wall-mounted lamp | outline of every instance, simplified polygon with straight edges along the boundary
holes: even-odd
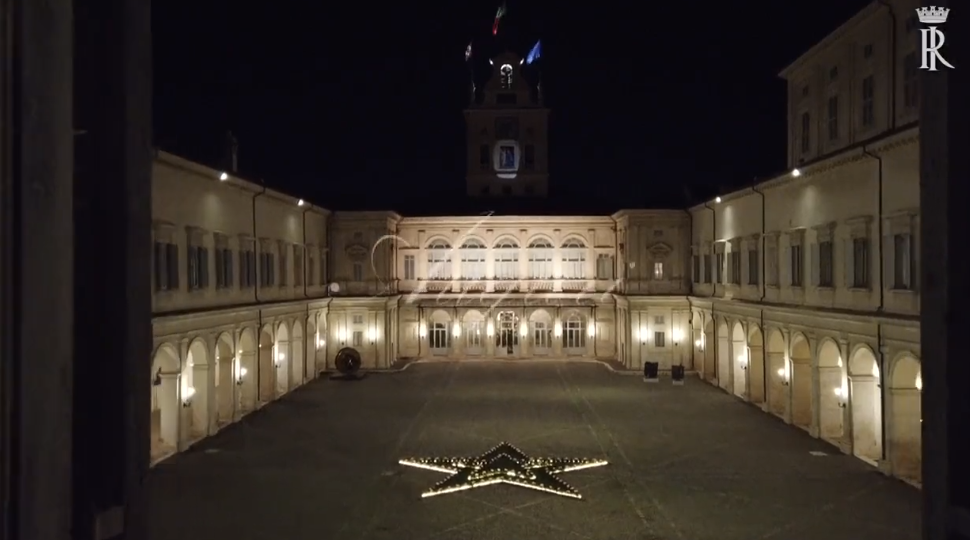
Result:
[[[881,387],[880,376],[880,371],[878,365],[874,362],[872,368],[871,372],[873,377],[874,377],[875,381],[877,387]]]
[[[192,398],[195,393],[195,389],[192,387],[184,387],[182,393],[182,407],[190,407],[192,403]]]
[[[722,200],[720,196],[716,196],[718,197],[715,197],[715,203],[721,203]]]
[[[324,339],[320,337],[320,333],[321,332],[317,331],[315,337],[316,346],[319,350],[319,348],[323,348],[325,345],[325,339]]]
[[[240,367],[238,370],[236,380],[236,384],[238,385],[242,385],[243,383],[243,379],[246,375],[248,371],[245,367]]]
[[[152,385],[155,386],[160,386],[162,383],[162,374],[161,376],[162,371],[160,367],[156,373],[152,381]]]
[[[427,337],[427,327],[426,323],[423,322],[419,324],[419,338],[423,338]]]
[[[375,343],[377,339],[377,332],[375,328],[372,328],[368,329],[368,339],[371,344]]]
[[[219,180],[222,181],[226,181],[229,179],[229,175],[225,172],[222,172],[219,177]]]
[[[591,322],[587,327],[587,334],[589,338],[591,338],[595,337],[596,333],[596,329],[595,325],[596,324]]]
[[[286,357],[284,353],[280,352],[276,354],[275,360],[275,365],[278,367],[285,361]]]
[[[555,337],[561,337],[563,332],[563,330],[561,322],[557,321],[554,326],[554,331]]]
[[[297,205],[301,207],[305,205],[305,201],[303,199],[299,199],[297,203]]]
[[[457,339],[461,336],[461,328],[460,323],[456,322],[454,324],[453,322],[452,333],[453,337]]]
[[[348,334],[346,329],[339,329],[337,333],[338,340],[340,341],[342,345],[346,342]]]
[[[796,168],[791,171],[791,175],[794,177],[800,177],[802,173],[801,172],[799,169]]]
[[[737,359],[740,366],[742,370],[747,370],[748,368],[748,361],[747,354],[740,354]]]
[[[837,398],[837,403],[840,408],[845,408],[847,400],[847,392],[844,386],[840,386],[833,390]]]
[[[648,338],[648,332],[646,327],[645,326],[641,326],[638,331],[638,338],[641,343],[641,344],[645,344],[647,342]]]
[[[918,373],[915,380],[915,388],[919,391],[921,392],[923,388],[923,383],[921,375],[921,373]]]
[[[528,324],[524,321],[520,323],[519,333],[522,338],[526,338],[528,335]]]
[[[494,330],[494,325],[492,321],[488,321],[486,328],[486,336],[490,338],[494,336],[495,328]]]
[[[682,342],[684,336],[682,331],[679,329],[675,329],[672,331],[672,335],[673,341],[675,346]]]
[[[789,374],[787,368],[780,368],[777,370],[777,374],[781,380],[782,385],[787,386],[789,385]]]

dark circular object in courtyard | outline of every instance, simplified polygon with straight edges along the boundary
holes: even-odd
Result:
[[[339,350],[335,358],[335,364],[336,368],[341,374],[348,375],[356,373],[360,369],[361,363],[361,355],[357,350],[351,347],[346,347]]]

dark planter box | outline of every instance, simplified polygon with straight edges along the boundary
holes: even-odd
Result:
[[[676,383],[680,383],[682,384],[685,377],[685,370],[684,366],[680,365],[676,365],[671,367],[671,372],[672,380]]]
[[[659,379],[659,362],[645,362],[643,370],[645,380],[646,379]]]

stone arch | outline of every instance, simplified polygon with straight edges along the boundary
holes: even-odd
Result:
[[[425,243],[424,248],[427,249],[451,249],[452,245],[450,239],[443,235],[432,235]]]
[[[528,238],[528,241],[524,244],[530,248],[538,247],[540,248],[544,248],[547,246],[551,248],[555,246],[555,244],[550,236],[546,234],[541,233],[537,233]]]
[[[163,343],[154,351],[152,359],[151,404],[151,461],[155,462],[177,451],[179,440],[179,417],[180,413],[179,394],[180,361],[178,349],[170,343]]]
[[[840,442],[844,434],[843,408],[845,405],[848,392],[839,345],[832,338],[826,337],[821,340],[818,347],[817,362],[819,385],[819,436],[823,439],[836,444]]]
[[[529,313],[528,322],[529,341],[533,354],[542,355],[552,354],[553,346],[555,323],[554,318],[546,309],[540,308],[536,308]]]
[[[807,337],[802,332],[792,332],[787,365],[788,372],[787,376],[791,395],[791,420],[792,424],[808,431],[812,424],[812,406],[813,396],[812,373],[813,366],[811,344]]]
[[[258,342],[258,359],[256,372],[252,374],[258,382],[258,387],[257,394],[259,402],[266,403],[272,401],[275,397],[276,382],[275,377],[276,370],[275,365],[275,335],[272,324],[264,324],[259,333]]]
[[[191,413],[189,425],[186,426],[192,439],[200,438],[208,435],[210,418],[208,390],[210,386],[210,375],[209,348],[204,338],[198,337],[190,342],[187,350],[186,363],[183,367],[181,381],[182,403],[189,408]]]
[[[560,245],[561,248],[586,248],[590,245],[583,236],[577,233],[573,233],[566,236],[563,240]]]
[[[783,418],[787,415],[788,409],[789,369],[784,335],[778,327],[767,327],[767,339],[765,349],[766,362],[767,396],[768,409],[771,413]]]
[[[761,328],[757,324],[749,323],[747,335],[748,359],[748,367],[747,371],[748,383],[748,399],[751,403],[758,404],[764,403],[766,398],[766,381],[765,376],[766,372],[764,338]]]
[[[216,395],[216,426],[220,428],[232,422],[234,413],[235,379],[237,360],[232,336],[227,332],[223,332],[216,338],[215,349],[215,356],[213,364],[214,371],[213,378]]]
[[[730,375],[731,369],[730,346],[730,329],[729,322],[726,318],[718,317],[716,319],[717,336],[716,347],[716,357],[715,362],[717,367],[716,374],[716,379],[719,387],[729,392],[731,391],[731,384]]]
[[[921,366],[919,359],[908,351],[895,356],[892,364],[889,394],[889,454],[894,475],[906,481],[917,485],[921,484],[921,393],[922,389]]]
[[[731,344],[733,376],[733,392],[737,397],[747,398],[748,393],[747,388],[748,381],[749,355],[746,333],[744,329],[744,324],[739,320],[733,322],[731,334]]]
[[[255,409],[259,396],[259,381],[258,372],[260,367],[259,362],[261,349],[258,345],[253,328],[247,327],[240,332],[239,339],[236,350],[236,363],[234,373],[235,383],[237,387],[237,395],[239,414],[245,414]]]
[[[447,355],[450,353],[451,342],[453,333],[452,324],[452,317],[449,312],[441,309],[435,309],[429,315],[426,325],[427,331],[427,337],[432,354],[440,356]]]
[[[486,315],[482,311],[475,309],[468,309],[461,315],[461,333],[464,337],[465,354],[471,356],[479,356],[484,354],[488,340],[488,323]]]
[[[849,404],[851,415],[853,454],[863,460],[875,465],[883,458],[882,407],[882,393],[880,371],[877,357],[868,345],[862,344],[854,347],[848,363],[849,389]]]
[[[307,343],[304,334],[304,321],[301,316],[295,320],[290,331],[290,355],[292,359],[291,365],[292,379],[294,387],[301,386],[307,379],[306,359]]]
[[[589,326],[590,322],[587,314],[582,311],[575,309],[569,309],[562,314],[562,340],[564,353],[572,356],[576,356],[585,354]]]
[[[496,238],[491,247],[494,249],[516,249],[520,247],[520,242],[513,234],[503,234]]]
[[[276,324],[275,341],[272,355],[275,369],[275,388],[276,396],[280,396],[288,392],[291,387],[292,377],[292,357],[290,337],[290,326],[286,321],[282,321]]]
[[[701,336],[701,340],[700,347],[703,354],[702,378],[710,382],[715,382],[717,375],[716,370],[715,353],[716,345],[715,324],[713,318],[709,316],[704,316],[704,330]]]

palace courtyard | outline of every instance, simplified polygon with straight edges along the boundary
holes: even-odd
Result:
[[[152,540],[306,540],[451,539],[474,540],[554,539],[655,540],[896,540],[920,538],[920,494],[916,489],[878,473],[874,468],[689,375],[685,386],[673,386],[668,378],[648,385],[639,377],[615,373],[598,363],[496,362],[414,364],[402,372],[374,374],[359,382],[315,381],[153,468],[149,477]],[[504,440],[533,457],[582,457],[608,460],[605,466],[563,473],[558,477],[582,493],[582,501],[501,483],[422,499],[421,494],[449,475],[398,464],[401,457],[479,456]]]

